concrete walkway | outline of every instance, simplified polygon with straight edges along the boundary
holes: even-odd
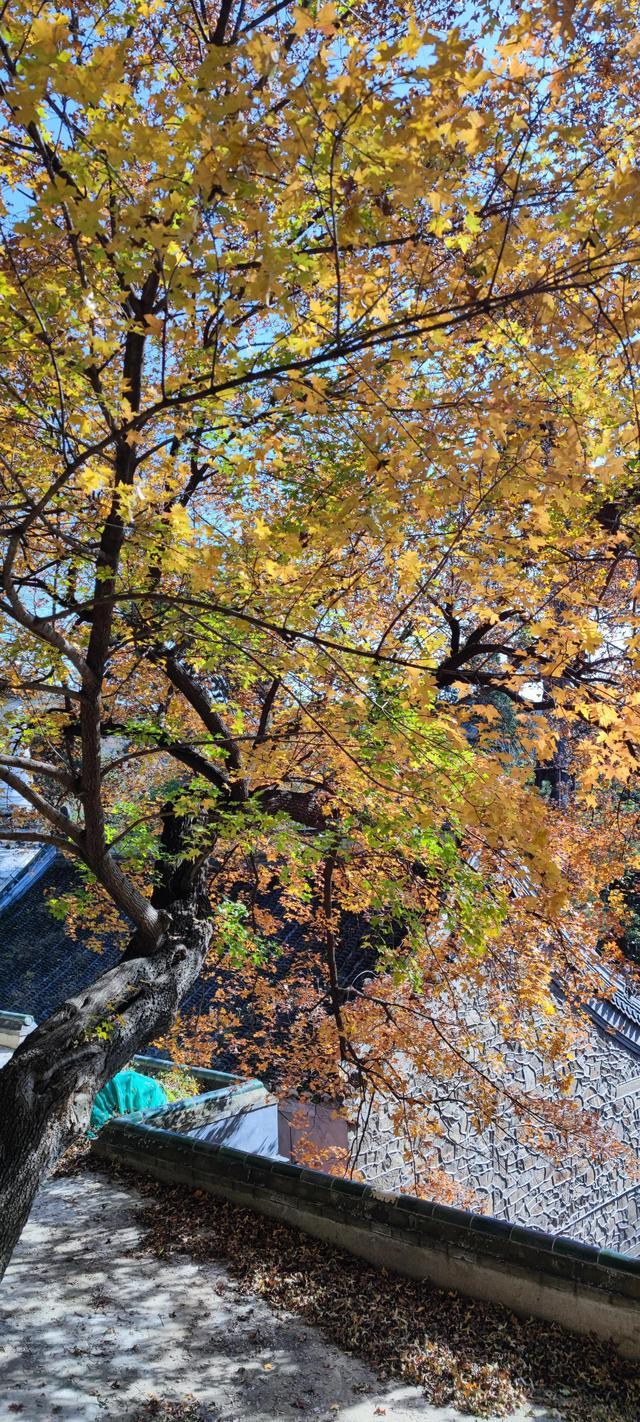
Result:
[[[142,1404],[150,1398],[181,1400],[191,1395],[204,1407],[208,1422],[284,1422],[288,1419],[314,1419],[324,1422],[465,1422],[458,1410],[431,1407],[417,1389],[382,1384],[365,1365],[326,1342],[317,1331],[294,1318],[274,1312],[263,1300],[243,1294],[221,1264],[192,1262],[188,1257],[164,1262],[139,1249],[142,1199],[133,1191],[89,1174],[54,1180],[43,1190],[0,1290],[0,1422],[95,1422],[133,1422]],[[518,1413],[519,1422],[532,1417],[551,1422],[552,1413]]]

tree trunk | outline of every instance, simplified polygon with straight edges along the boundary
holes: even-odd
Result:
[[[0,1279],[4,1273],[14,1247],[27,1220],[36,1192],[59,1155],[87,1128],[94,1095],[142,1046],[170,1025],[178,1005],[199,974],[211,937],[211,922],[197,913],[203,904],[194,891],[190,899],[173,904],[167,912],[167,929],[159,945],[144,955],[128,958],[100,977],[90,988],[68,1001],[25,1039],[0,1073]]]

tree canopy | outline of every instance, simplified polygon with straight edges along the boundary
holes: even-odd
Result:
[[[463,1088],[480,1123],[496,1111],[505,1083],[457,1008],[475,994],[506,1036],[543,1049],[563,1101],[571,1085],[566,1056],[577,1023],[555,1009],[554,981],[578,1004],[592,988],[595,954],[616,963],[622,899],[611,887],[633,863],[640,696],[637,545],[640,457],[635,355],[640,317],[637,34],[617,3],[442,6],[133,0],[18,3],[1,16],[0,469],[3,557],[0,611],[5,695],[0,780],[24,798],[2,838],[55,843],[83,867],[106,925],[117,910],[135,926],[127,959],[144,962],[150,1004],[137,1039],[168,1026],[167,997],[154,1006],[152,977],[168,935],[189,936],[184,907],[209,899],[213,957],[260,974],[266,925],[232,898],[235,884],[278,885],[285,911],[321,928],[332,1016],[323,1017],[297,1065],[332,1090],[345,1068],[408,1102],[404,1063]],[[376,982],[346,1006],[335,988],[335,935],[341,910],[365,915],[381,956]],[[91,1005],[110,1024],[94,1085],[131,1049],[128,982]],[[535,772],[561,754],[572,787],[570,803],[541,795]],[[203,939],[184,970],[173,970],[172,1010],[208,951]]]

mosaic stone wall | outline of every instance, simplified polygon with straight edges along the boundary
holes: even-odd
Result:
[[[483,1213],[549,1232],[566,1234],[594,1245],[640,1256],[640,1166],[636,1177],[627,1161],[621,1162],[613,1155],[604,1163],[595,1164],[583,1154],[567,1155],[560,1165],[520,1140],[513,1111],[507,1103],[498,1122],[481,1134],[474,1129],[464,1106],[443,1099],[437,1110],[445,1132],[433,1145],[432,1164],[455,1182],[458,1202]],[[574,1077],[572,1096],[585,1109],[596,1111],[611,1137],[640,1152],[640,1060],[594,1027],[570,1064]],[[352,1150],[358,1169],[369,1182],[386,1189],[413,1191],[415,1174],[405,1154],[408,1142],[397,1137],[389,1110],[383,1107],[372,1113],[363,1133],[352,1132]],[[509,1076],[514,1085],[534,1095],[543,1091],[544,1062],[533,1052],[513,1047],[508,1050]],[[429,1082],[429,1095],[438,1092]]]

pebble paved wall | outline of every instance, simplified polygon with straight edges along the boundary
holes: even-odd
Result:
[[[568,1154],[559,1165],[521,1140],[513,1110],[506,1104],[498,1122],[481,1134],[474,1130],[465,1107],[449,1100],[441,1103],[438,1112],[445,1134],[432,1144],[431,1164],[454,1181],[456,1201],[496,1217],[547,1231],[560,1232],[597,1246],[640,1257],[640,1166],[636,1178],[627,1163],[612,1158],[597,1165],[582,1154]],[[570,1064],[574,1077],[572,1096],[582,1107],[596,1112],[612,1137],[640,1152],[640,1059],[610,1040],[594,1027]],[[408,1141],[397,1138],[390,1111],[382,1107],[372,1112],[363,1134],[352,1133],[352,1153],[364,1178],[388,1190],[413,1190],[415,1181],[414,1169],[407,1159]],[[506,1049],[511,1083],[531,1094],[544,1092],[542,1058],[519,1047]],[[429,1082],[429,1095],[437,1095],[437,1086]]]

